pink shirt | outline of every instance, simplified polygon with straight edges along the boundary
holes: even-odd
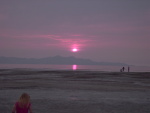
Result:
[[[19,106],[19,102],[16,102],[15,107],[16,105],[16,113],[28,113],[28,111],[31,106],[30,102],[28,106],[26,105],[25,107],[21,107]]]

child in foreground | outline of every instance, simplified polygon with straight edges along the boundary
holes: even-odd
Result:
[[[30,101],[30,97],[27,93],[23,93],[20,97],[19,99],[15,104],[13,108],[12,113],[28,113],[30,110],[30,113],[32,113],[31,105]]]

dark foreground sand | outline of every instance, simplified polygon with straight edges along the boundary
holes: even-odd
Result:
[[[150,73],[127,73],[111,72],[77,71],[54,71],[38,70],[16,69],[1,69],[0,72],[0,113],[10,113],[13,105],[20,95],[24,92],[30,94],[32,100],[33,113],[150,113]]]

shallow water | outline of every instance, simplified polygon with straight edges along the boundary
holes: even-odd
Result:
[[[120,68],[121,70],[122,66],[113,66],[97,65],[57,65],[41,64],[0,64],[0,69],[12,69],[16,68],[31,69],[39,69],[54,70],[75,70],[73,71],[78,70],[83,70],[98,71],[103,71],[116,72],[120,72]],[[150,72],[150,67],[146,66],[130,66],[130,72]],[[124,65],[125,69],[125,72],[129,71],[126,69],[129,67],[125,66]]]

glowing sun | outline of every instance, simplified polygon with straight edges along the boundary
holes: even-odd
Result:
[[[73,47],[72,52],[77,52],[79,50],[75,48],[74,49]]]

